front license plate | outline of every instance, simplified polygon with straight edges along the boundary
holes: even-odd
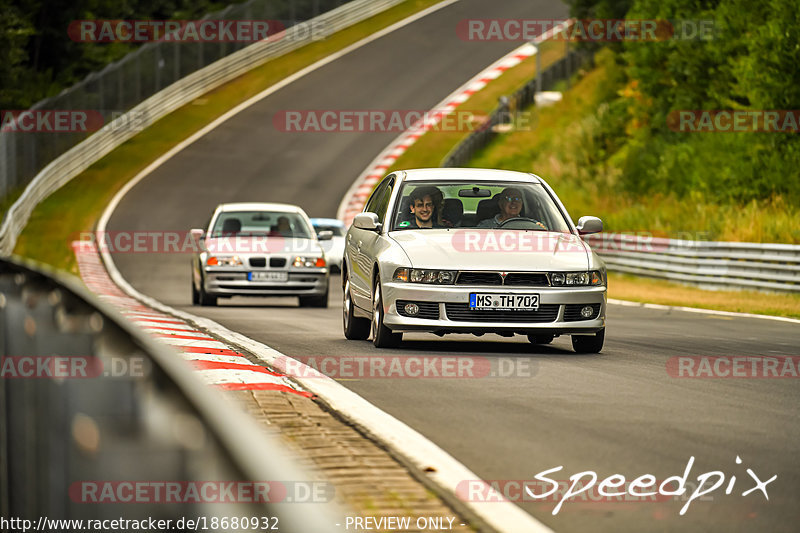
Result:
[[[538,310],[539,306],[539,294],[524,294],[526,295],[512,294],[480,293],[470,293],[469,306],[471,310]]]
[[[248,281],[263,281],[280,282],[284,282],[288,280],[288,272],[248,272]]]

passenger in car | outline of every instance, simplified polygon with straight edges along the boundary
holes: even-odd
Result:
[[[440,214],[443,196],[441,192],[437,187],[431,186],[422,186],[414,189],[410,196],[410,203],[409,208],[413,216],[410,220],[401,222],[397,227],[411,229],[452,227],[453,224],[445,220],[441,220]]]

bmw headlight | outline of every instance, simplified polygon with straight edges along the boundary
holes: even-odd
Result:
[[[552,286],[600,286],[604,285],[604,280],[602,272],[597,270],[593,271],[573,272],[550,272],[550,281]]]
[[[224,267],[237,266],[242,266],[243,263],[240,257],[236,255],[230,256],[218,256],[212,255],[207,258],[206,263],[207,266],[220,266]]]
[[[297,268],[308,267],[326,267],[326,261],[324,257],[318,257],[296,256],[293,261],[292,266]]]
[[[450,271],[423,269],[399,268],[394,272],[393,280],[397,281],[414,283],[437,284],[454,284],[456,275],[456,271]]]

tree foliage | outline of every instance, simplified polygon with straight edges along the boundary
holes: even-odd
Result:
[[[734,110],[755,111],[800,109],[800,13],[796,0],[633,0],[624,16],[628,20],[647,19],[670,20],[676,28],[682,22],[712,21],[714,31],[709,38],[685,38],[679,34],[669,39],[655,41],[627,41],[617,49],[617,60],[625,66],[626,80],[609,108],[614,110],[603,127],[609,131],[624,131],[624,138],[605,148],[623,167],[622,186],[632,193],[671,193],[690,198],[697,195],[716,201],[737,203],[780,196],[795,204],[800,202],[800,134],[775,132],[692,132],[674,131],[669,128],[670,114],[683,110]],[[573,16],[609,11],[609,1],[578,0],[573,6]]]
[[[184,19],[202,18],[206,14],[220,9],[234,1],[186,0],[0,0],[0,63],[0,109],[24,109],[41,99],[55,94],[79,81],[91,72],[99,70],[133,50],[136,45],[124,43],[92,43],[76,42],[70,39],[67,31],[71,21],[102,19]]]

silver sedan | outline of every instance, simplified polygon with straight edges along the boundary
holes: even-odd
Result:
[[[606,266],[583,240],[580,235],[602,231],[602,221],[595,217],[582,217],[576,226],[552,189],[537,175],[507,171],[472,169],[426,169],[394,172],[383,179],[374,190],[361,213],[356,216],[346,236],[345,254],[342,267],[344,335],[349,339],[366,339],[371,334],[376,347],[394,347],[400,344],[404,332],[429,332],[441,335],[450,333],[524,335],[534,344],[550,343],[558,335],[571,335],[574,350],[592,354],[601,351],[605,336]]]
[[[195,305],[216,305],[219,297],[242,296],[297,296],[301,306],[328,307],[329,268],[319,240],[331,239],[331,232],[322,232],[317,236],[306,213],[297,206],[273,203],[230,203],[218,205],[205,229],[194,229],[190,231],[199,244],[192,260],[192,300]]]

